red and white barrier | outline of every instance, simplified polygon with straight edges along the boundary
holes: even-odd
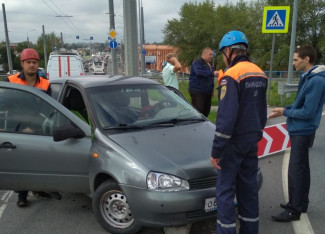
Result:
[[[278,152],[283,151],[291,147],[291,144],[289,136],[286,128],[286,124],[284,123],[280,123],[282,124],[278,124],[270,126],[264,128],[263,137],[258,143],[258,153],[257,153],[259,158],[267,156]]]

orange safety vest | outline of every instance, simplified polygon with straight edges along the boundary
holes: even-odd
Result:
[[[248,61],[244,61],[237,63],[235,66],[231,67],[225,72],[219,71],[219,75],[218,80],[219,86],[220,84],[221,79],[222,80],[224,76],[228,76],[232,78],[238,82],[239,83],[246,78],[251,77],[262,77],[267,79],[267,77],[263,71],[256,65]]]
[[[32,87],[40,88],[42,90],[47,91],[49,87],[49,81],[46,79],[42,77],[39,77],[39,80],[35,82],[34,86]],[[28,86],[28,84],[26,80],[19,77],[20,73],[18,73],[13,75],[12,75],[8,77],[9,81],[12,83],[14,83]]]

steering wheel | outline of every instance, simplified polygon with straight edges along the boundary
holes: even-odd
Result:
[[[152,111],[153,115],[152,113],[153,117],[155,115],[161,110],[165,108],[173,106],[172,105],[172,103],[170,101],[166,100],[162,100],[158,102],[152,107]]]

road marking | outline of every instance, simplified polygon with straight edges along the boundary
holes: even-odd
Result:
[[[2,204],[0,204],[0,220],[1,218],[3,213],[6,207],[7,207],[7,203],[10,197],[12,196],[13,192],[14,191],[5,191],[3,195],[0,199],[0,203],[4,203]]]
[[[307,214],[308,213],[302,213],[299,221],[293,221],[292,223],[295,233],[296,234],[315,234],[313,230]],[[288,149],[290,150],[286,150],[284,156],[282,166],[282,173],[283,189],[286,202],[288,202],[288,168],[290,156],[290,151],[292,150]]]

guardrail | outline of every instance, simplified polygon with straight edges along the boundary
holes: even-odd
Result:
[[[283,104],[284,95],[288,93],[297,92],[298,90],[298,84],[282,82],[278,82],[278,93],[280,96],[281,104]]]
[[[2,81],[9,76],[7,75],[0,75],[0,81]]]

